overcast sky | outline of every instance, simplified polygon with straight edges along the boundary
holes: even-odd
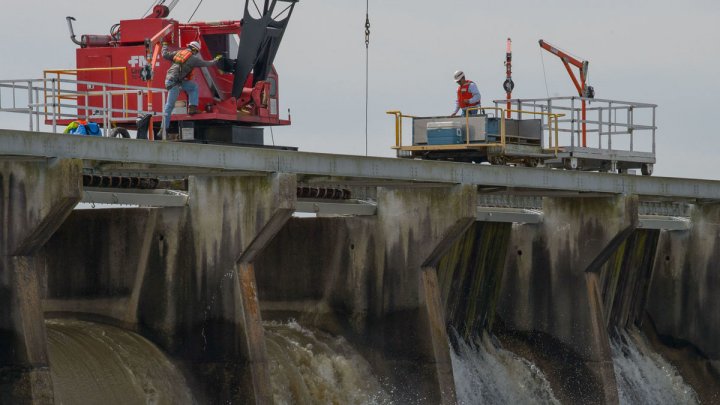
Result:
[[[542,60],[537,41],[542,38],[590,61],[590,84],[596,88],[597,97],[658,104],[657,164],[654,175],[719,179],[720,132],[716,123],[720,108],[720,0],[609,0],[599,1],[557,0],[518,0],[510,2],[370,0],[371,37],[370,69],[369,155],[395,156],[390,147],[394,143],[393,120],[384,111],[397,109],[415,115],[443,115],[453,111],[455,87],[451,74],[459,68],[478,84],[484,101],[503,97],[505,38],[513,38],[513,75],[516,86],[514,97],[533,98],[574,95],[574,89],[560,61],[546,52]],[[300,0],[274,63],[280,75],[281,112],[291,108],[293,125],[274,129],[275,143],[296,146],[305,151],[352,154],[365,154],[365,59],[364,36],[365,0]],[[23,1],[7,6],[0,29],[2,57],[0,79],[41,78],[43,69],[74,67],[75,46],[70,40],[64,16],[76,17],[75,34],[106,34],[113,22],[142,16],[153,0],[93,1],[85,0]],[[207,21],[242,18],[243,0],[204,0],[193,19]],[[186,23],[199,1],[181,0],[171,16]],[[0,116],[0,127],[26,128],[26,120],[4,114]]]

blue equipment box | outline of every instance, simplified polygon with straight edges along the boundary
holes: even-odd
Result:
[[[453,122],[433,122],[427,124],[427,141],[429,145],[439,145],[460,144],[465,142],[464,133],[464,126],[461,124]]]

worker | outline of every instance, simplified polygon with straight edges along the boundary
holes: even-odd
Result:
[[[209,61],[203,60],[198,54],[201,48],[200,42],[193,41],[188,44],[186,49],[182,49],[174,51],[168,51],[166,42],[162,44],[162,57],[173,62],[167,73],[165,80],[165,86],[168,91],[167,99],[164,110],[164,119],[163,126],[166,131],[170,123],[171,114],[179,95],[181,89],[187,93],[188,97],[188,114],[194,114],[198,113],[198,102],[199,97],[197,84],[192,80],[194,68],[211,66],[217,64],[221,57],[220,55]]]
[[[461,109],[464,115],[477,115],[479,110],[475,109],[467,110],[472,107],[480,107],[481,96],[476,84],[472,81],[466,80],[465,75],[463,71],[458,70],[454,74],[454,79],[458,85],[456,107],[455,111],[450,116],[456,116]]]

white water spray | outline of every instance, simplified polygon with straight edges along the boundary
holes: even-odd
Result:
[[[391,400],[371,371],[370,365],[352,347],[343,337],[336,337],[317,331],[311,331],[292,320],[287,323],[269,322],[264,323],[274,401],[275,405],[306,404],[365,404],[369,405],[390,404]]]
[[[698,404],[699,400],[693,389],[685,383],[675,368],[650,348],[645,338],[640,332],[634,330],[629,332],[621,331],[611,340],[611,346],[615,373],[618,389],[620,404],[636,405],[649,404]]]
[[[488,404],[560,404],[554,395],[548,381],[540,369],[532,363],[499,346],[486,334],[474,344],[468,344],[458,337],[458,353],[451,349],[451,355],[458,403],[463,405]]]

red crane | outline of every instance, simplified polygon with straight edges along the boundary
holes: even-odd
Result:
[[[560,50],[541,39],[539,42],[541,48],[559,57],[563,63],[573,83],[577,90],[579,95],[582,99],[581,115],[582,123],[581,127],[582,131],[582,146],[586,148],[586,98],[594,98],[594,89],[586,84],[589,61],[581,61]],[[570,66],[571,65],[575,66],[579,71],[579,81]]]

